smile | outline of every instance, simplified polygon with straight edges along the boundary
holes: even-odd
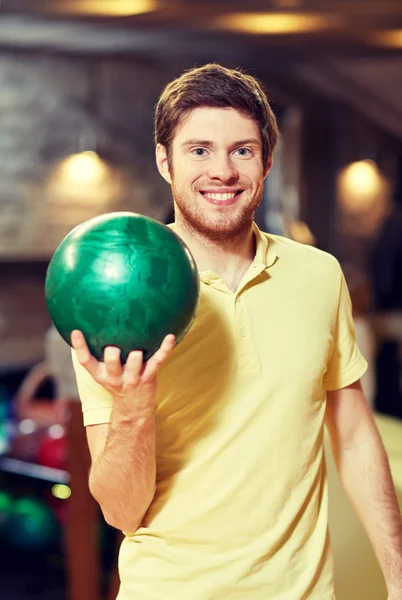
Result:
[[[242,192],[242,190],[237,190],[237,191],[221,193],[213,192],[206,191],[200,192],[209,202],[216,204],[228,204],[233,202],[237,196],[239,196]]]

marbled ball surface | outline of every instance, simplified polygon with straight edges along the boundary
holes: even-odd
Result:
[[[174,333],[179,343],[190,327],[197,309],[199,293],[199,280],[195,263],[187,247],[173,231],[154,219],[133,213],[108,213],[88,221],[73,229],[60,244],[49,263],[46,280],[45,293],[50,316],[62,337],[69,343],[71,332],[75,329],[81,330],[93,355],[102,360],[105,346],[114,345],[121,348],[124,363],[130,350],[139,349],[144,350],[144,360],[149,359],[159,347],[166,334]]]

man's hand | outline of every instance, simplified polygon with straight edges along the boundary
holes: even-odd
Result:
[[[71,342],[79,362],[99,384],[103,386],[113,397],[113,410],[118,413],[120,419],[138,422],[149,417],[155,410],[157,375],[159,368],[165,363],[175,344],[175,336],[171,334],[165,337],[158,351],[144,364],[142,351],[132,351],[128,356],[125,366],[121,365],[119,348],[112,346],[105,347],[103,362],[98,361],[90,352],[82,332],[76,330],[71,333]]]
[[[71,341],[78,361],[94,380],[110,393],[113,403],[107,434],[102,440],[101,447],[96,451],[92,445],[92,463],[89,481],[91,493],[100,505],[106,521],[115,528],[132,532],[137,530],[154,497],[156,482],[156,404],[157,374],[159,369],[169,356],[175,344],[175,335],[167,335],[157,352],[144,364],[142,351],[134,351],[129,354],[126,364],[122,367],[119,348],[111,346],[105,347],[103,363],[92,356],[82,333],[76,330],[72,332]]]

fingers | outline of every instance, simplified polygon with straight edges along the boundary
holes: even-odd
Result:
[[[124,380],[127,385],[135,387],[139,383],[142,369],[143,365],[143,351],[131,351],[128,356],[125,366],[124,371]]]
[[[159,349],[148,361],[145,366],[143,374],[143,378],[144,382],[148,382],[152,380],[161,366],[167,359],[175,345],[176,338],[173,334],[169,334],[169,335],[165,337]]]
[[[102,383],[114,388],[122,386],[124,379],[124,384],[133,387],[139,384],[141,380],[144,384],[152,382],[161,366],[167,359],[175,345],[176,338],[172,333],[165,337],[158,351],[143,365],[143,351],[133,351],[129,353],[124,369],[121,364],[121,351],[118,347],[112,346],[106,347],[104,353],[104,362],[100,363],[90,352],[82,332],[75,330],[71,333],[71,343],[76,353],[79,362],[94,378]]]
[[[120,357],[121,351],[118,347],[112,346],[107,346],[104,351],[104,362],[106,369],[107,375],[113,378],[119,378],[122,374],[122,369]]]
[[[86,343],[83,333],[75,329],[71,334],[71,342],[72,346],[76,353],[77,358],[80,364],[94,377],[98,371],[99,367],[99,363],[95,357],[91,354],[89,349]]]

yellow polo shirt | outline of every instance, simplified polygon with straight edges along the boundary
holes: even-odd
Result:
[[[229,290],[223,280],[211,272],[202,272],[200,306],[193,326],[160,371],[157,404],[157,476],[155,497],[140,527],[135,533],[127,533],[121,547],[119,562],[121,585],[118,600],[333,600],[333,567],[327,521],[327,482],[323,446],[326,391],[345,387],[362,377],[367,363],[356,346],[349,294],[338,262],[330,255],[279,236],[264,234],[254,225],[257,244],[256,256],[235,294]],[[112,402],[109,394],[90,377],[73,356],[86,425],[109,422]]]

